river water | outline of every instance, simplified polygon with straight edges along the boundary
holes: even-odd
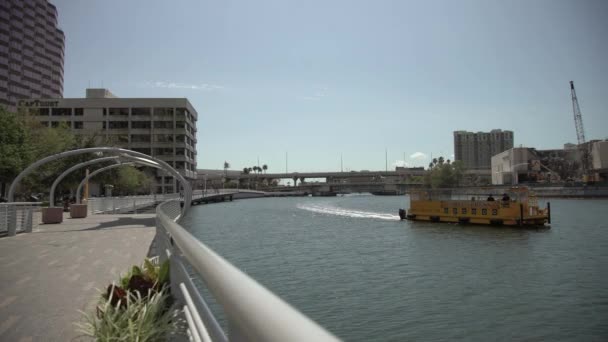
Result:
[[[478,341],[505,340],[608,341],[608,200],[551,200],[553,219],[551,229],[524,230],[507,228],[399,221],[396,211],[410,206],[407,197],[359,195],[341,197],[269,198],[253,199],[194,207],[184,223],[194,234],[217,252],[313,319],[341,338],[350,341],[397,341],[410,340],[433,341],[457,340]]]

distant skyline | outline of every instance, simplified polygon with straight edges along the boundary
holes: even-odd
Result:
[[[608,44],[608,1],[297,1],[159,1],[129,0],[85,1],[51,0],[59,10],[59,24],[66,35],[64,97],[83,97],[87,87],[106,87],[119,97],[187,97],[198,112],[198,168],[221,169],[225,160],[235,169],[266,163],[272,173],[285,171],[285,153],[289,152],[289,169],[305,171],[339,170],[341,154],[345,170],[384,170],[386,148],[390,165],[427,166],[432,156],[453,159],[453,131],[513,130],[515,147],[558,148],[576,139],[568,81],[574,81],[581,107],[587,140],[608,138]]]

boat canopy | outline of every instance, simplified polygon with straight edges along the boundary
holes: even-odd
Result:
[[[485,188],[466,189],[460,188],[432,189],[422,189],[412,190],[410,193],[410,199],[416,201],[438,201],[461,200],[468,200],[485,201],[491,198],[497,201],[502,200],[505,194],[508,196],[509,200],[521,202],[527,202],[530,195],[529,189],[526,187],[513,187],[507,189]]]

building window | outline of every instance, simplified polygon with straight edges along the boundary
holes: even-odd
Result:
[[[51,122],[51,127],[54,128],[58,128],[60,123],[61,122],[56,121],[52,121],[54,122]]]
[[[171,148],[156,148],[155,151],[155,155],[160,156],[168,156],[173,155],[173,149]]]
[[[109,115],[112,116],[128,116],[129,114],[129,109],[127,108],[109,108]]]
[[[73,122],[74,126],[74,129],[83,129],[83,122],[81,121],[75,121]]]
[[[154,124],[154,128],[157,129],[173,129],[173,122],[171,121],[155,121]]]
[[[175,124],[176,124],[176,128],[178,128],[182,129],[186,127],[186,123],[183,121],[176,121]]]
[[[132,135],[131,136],[131,141],[134,142],[151,142],[150,135],[146,134],[134,134]]]
[[[103,116],[106,116],[107,114],[107,108],[103,108],[102,110]]]
[[[52,111],[52,115],[55,116],[71,116],[71,108],[53,108]]]
[[[151,155],[151,149],[149,148],[133,148],[132,150],[137,152],[149,155]]]
[[[145,107],[143,108],[132,108],[131,110],[131,114],[134,116],[149,116],[150,114],[150,108],[145,108]]]
[[[466,208],[462,208],[461,210],[461,214],[467,214],[467,209]]]
[[[474,215],[476,215],[476,208],[472,208],[471,210],[471,214]]]
[[[173,108],[164,108],[160,107],[162,108],[154,108],[154,115],[157,116],[173,116]]]
[[[492,215],[495,216],[497,215],[497,209],[492,209]]]
[[[109,128],[112,129],[124,129],[128,128],[128,121],[110,121],[109,124]]]
[[[83,108],[74,108],[74,115],[77,116],[83,116]]]
[[[458,208],[453,208],[453,214],[456,215],[458,214]]]
[[[50,112],[50,109],[48,108],[40,108],[38,111],[37,115],[40,116],[48,116]]]
[[[172,143],[173,141],[173,135],[169,134],[158,134],[154,135],[154,142],[168,143]]]
[[[186,140],[188,138],[184,135],[176,135],[176,142],[180,143],[184,143]]]
[[[176,120],[185,120],[189,114],[188,110],[185,108],[176,108]]]
[[[449,214],[449,208],[444,208],[444,214]]]
[[[131,122],[131,128],[136,129],[148,129],[151,127],[151,123],[148,121],[135,121]]]
[[[482,215],[487,215],[487,209],[483,208],[485,209],[482,209]]]

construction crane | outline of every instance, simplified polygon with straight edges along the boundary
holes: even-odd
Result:
[[[581,113],[573,82],[574,81],[570,81],[571,92],[572,100],[573,111],[578,143],[579,146],[585,143],[585,137],[582,119],[582,113]]]
[[[578,142],[578,147],[581,152],[581,161],[583,181],[588,183],[589,179],[588,174],[590,159],[590,152],[588,146],[585,145],[586,141],[584,131],[582,118],[582,114],[580,109],[573,81],[570,81],[571,94],[572,100],[573,112]]]

